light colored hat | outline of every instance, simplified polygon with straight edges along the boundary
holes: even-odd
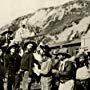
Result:
[[[88,51],[88,47],[86,46],[84,46],[82,47],[79,48],[85,51]]]

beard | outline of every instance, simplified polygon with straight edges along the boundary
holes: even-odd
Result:
[[[28,49],[28,52],[31,53],[33,51],[30,47],[30,49]]]
[[[79,65],[81,67],[85,66],[84,65],[84,61],[81,61]]]

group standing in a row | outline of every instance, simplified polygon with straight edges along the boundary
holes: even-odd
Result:
[[[2,47],[0,47],[0,90],[4,90],[4,86],[5,78],[7,78],[7,90],[36,90],[31,88],[33,83],[37,82],[38,83],[40,84],[41,88],[41,90],[66,90],[89,90],[90,86],[90,52],[88,52],[88,50],[82,48],[79,51],[76,55],[72,56],[68,55],[70,54],[59,52],[61,53],[52,53],[52,51],[49,47],[48,45],[38,45],[34,42],[30,41],[26,43],[22,47],[17,44],[15,44],[6,49],[6,53],[5,50],[4,52]],[[26,76],[27,74],[26,80],[22,80],[25,79],[22,77]],[[21,51],[23,52],[20,52]]]

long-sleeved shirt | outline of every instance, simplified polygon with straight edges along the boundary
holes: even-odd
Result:
[[[41,72],[39,72],[43,75],[45,75],[50,74],[52,67],[52,61],[49,57],[46,61],[41,64]]]

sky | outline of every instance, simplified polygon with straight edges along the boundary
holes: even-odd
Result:
[[[72,1],[70,0],[0,0],[0,27],[5,25],[6,24],[10,23],[10,22],[20,16],[22,16],[35,11],[40,8],[45,7],[55,6],[63,4],[69,1]]]

